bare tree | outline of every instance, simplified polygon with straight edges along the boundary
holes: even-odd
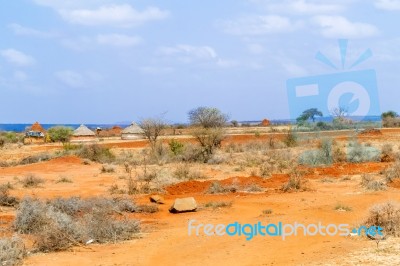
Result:
[[[344,107],[339,107],[332,109],[330,112],[333,117],[339,119],[339,120],[343,120],[344,118],[348,116],[348,109]]]
[[[198,108],[191,110],[188,114],[191,125],[200,126],[204,128],[223,127],[226,125],[229,117],[228,115],[222,113],[219,109],[211,107],[198,107]]]
[[[143,134],[145,137],[150,143],[152,151],[156,149],[158,138],[162,135],[164,131],[167,126],[166,122],[163,119],[159,118],[148,118],[141,120],[139,123],[139,125],[143,131]]]
[[[220,147],[222,141],[225,137],[225,131],[224,126],[226,126],[228,119],[228,115],[222,113],[219,109],[215,108],[204,107],[200,107],[190,111],[188,114],[191,125],[195,127],[192,134],[199,143],[201,147],[201,154],[205,162],[207,162],[213,153],[215,149]]]

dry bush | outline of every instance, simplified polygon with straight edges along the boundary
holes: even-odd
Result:
[[[189,164],[187,163],[182,163],[177,166],[174,172],[174,176],[178,179],[183,180],[190,180],[205,179],[206,177],[199,171],[193,170]]]
[[[395,159],[395,155],[393,151],[393,148],[391,144],[386,144],[382,146],[381,153],[381,162],[393,162]]]
[[[246,192],[263,192],[264,190],[263,188],[256,184],[251,184],[253,185],[250,185],[244,188],[243,190]]]
[[[281,189],[285,192],[296,191],[303,191],[308,189],[307,186],[307,182],[308,181],[304,180],[304,173],[295,169],[290,173],[290,174],[288,182],[283,185]]]
[[[296,133],[295,135],[295,132],[291,130],[289,130],[286,135],[283,141],[286,145],[288,147],[294,147],[298,145],[298,137]]]
[[[7,206],[14,207],[18,205],[19,204],[19,200],[16,197],[10,196],[9,192],[10,188],[11,185],[8,183],[6,184],[4,184],[0,185],[0,206]]]
[[[237,190],[238,192],[238,187],[235,185],[223,186],[218,182],[213,182],[210,186],[206,193],[209,194],[219,194],[230,193],[228,192],[235,193]]]
[[[73,183],[73,181],[69,178],[65,176],[60,176],[59,179],[58,179],[54,182],[59,183]]]
[[[400,162],[396,162],[384,171],[385,178],[388,183],[392,182],[396,179],[400,178]]]
[[[352,208],[349,206],[345,205],[341,203],[339,203],[335,206],[334,210],[339,211],[343,211],[347,212],[352,211]]]
[[[47,161],[53,158],[50,154],[46,153],[43,153],[41,154],[29,156],[25,158],[24,158],[18,163],[21,165],[31,164],[40,162]]]
[[[102,165],[101,169],[101,173],[114,173],[115,171],[115,167],[112,165],[105,164],[107,165]]]
[[[238,143],[231,142],[225,146],[224,151],[227,153],[240,153],[244,152],[244,148],[245,149],[242,144]]]
[[[26,176],[21,180],[21,182],[24,188],[36,187],[45,182],[45,180],[43,178],[35,176],[36,175],[30,174]]]
[[[119,188],[118,184],[113,184],[108,190],[109,193],[113,195],[114,194],[123,194],[127,191],[124,190]]]
[[[93,212],[85,215],[84,219],[88,235],[90,239],[95,239],[96,242],[101,243],[114,242],[132,239],[132,236],[140,232],[140,225],[138,221],[125,219],[120,220],[110,219],[110,216],[104,215],[104,211],[97,210]]]
[[[8,266],[21,265],[23,260],[27,254],[25,246],[21,238],[17,237],[18,236],[14,236],[11,238],[4,238],[0,239],[0,265],[4,266]]]
[[[135,211],[135,212],[140,213],[155,213],[159,211],[159,209],[157,205],[158,204],[148,204],[144,205],[138,205]]]
[[[116,219],[116,214],[123,215],[123,212],[134,212],[138,211],[137,205],[127,199],[113,199],[99,198],[81,199],[76,197],[65,199],[59,198],[45,202],[40,200],[27,198],[22,201],[17,211],[14,223],[14,227],[17,232],[34,235],[36,240],[34,244],[37,251],[48,252],[65,250],[73,246],[84,244],[91,239],[99,243],[112,242],[129,239],[135,236],[139,231],[139,222],[132,220],[122,219]]]
[[[373,147],[369,147],[365,145],[361,144],[356,141],[354,141],[349,143],[349,145],[347,149],[347,160],[350,162],[356,163],[374,161],[380,161],[380,151],[377,149]]]
[[[220,208],[225,208],[230,207],[232,206],[232,202],[230,201],[212,201],[210,202],[206,202],[208,203],[204,204],[204,207],[209,208],[215,209]]]
[[[368,190],[372,190],[377,191],[386,190],[387,187],[386,186],[385,182],[382,180],[375,180],[373,176],[368,174],[363,174],[361,178],[361,182],[360,185]]]
[[[384,234],[389,236],[400,237],[400,204],[393,202],[386,202],[386,203],[374,205],[370,210],[367,218],[365,224],[367,226],[379,226],[383,228]]]

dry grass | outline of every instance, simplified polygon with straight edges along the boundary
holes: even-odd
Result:
[[[45,180],[43,178],[35,176],[36,175],[30,174],[26,176],[21,180],[21,182],[24,188],[38,187],[41,184],[45,182]]]

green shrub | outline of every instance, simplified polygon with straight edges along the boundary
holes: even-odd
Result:
[[[172,139],[169,143],[169,147],[172,153],[176,156],[182,154],[184,149],[184,144],[178,141],[179,140]]]
[[[115,159],[115,155],[111,152],[109,148],[100,146],[101,145],[95,144],[93,144],[89,145],[81,146],[83,147],[75,152],[80,157],[84,159],[88,159],[95,162],[104,163],[110,163],[114,161]]]
[[[54,142],[60,142],[64,143],[69,142],[73,132],[73,129],[69,127],[60,126],[56,126],[48,129],[47,133],[50,138],[51,141]]]

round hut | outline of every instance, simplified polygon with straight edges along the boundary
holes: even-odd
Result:
[[[82,124],[73,132],[71,140],[73,142],[82,142],[89,141],[87,142],[93,141],[97,141],[96,134],[91,130],[89,128]]]
[[[126,128],[122,130],[121,134],[121,138],[124,140],[131,140],[140,139],[144,139],[143,133],[144,133],[143,129],[138,126],[135,122],[132,122],[132,124]]]
[[[24,143],[26,144],[33,143],[44,143],[46,139],[46,130],[38,123],[40,122],[35,122],[25,133]]]

